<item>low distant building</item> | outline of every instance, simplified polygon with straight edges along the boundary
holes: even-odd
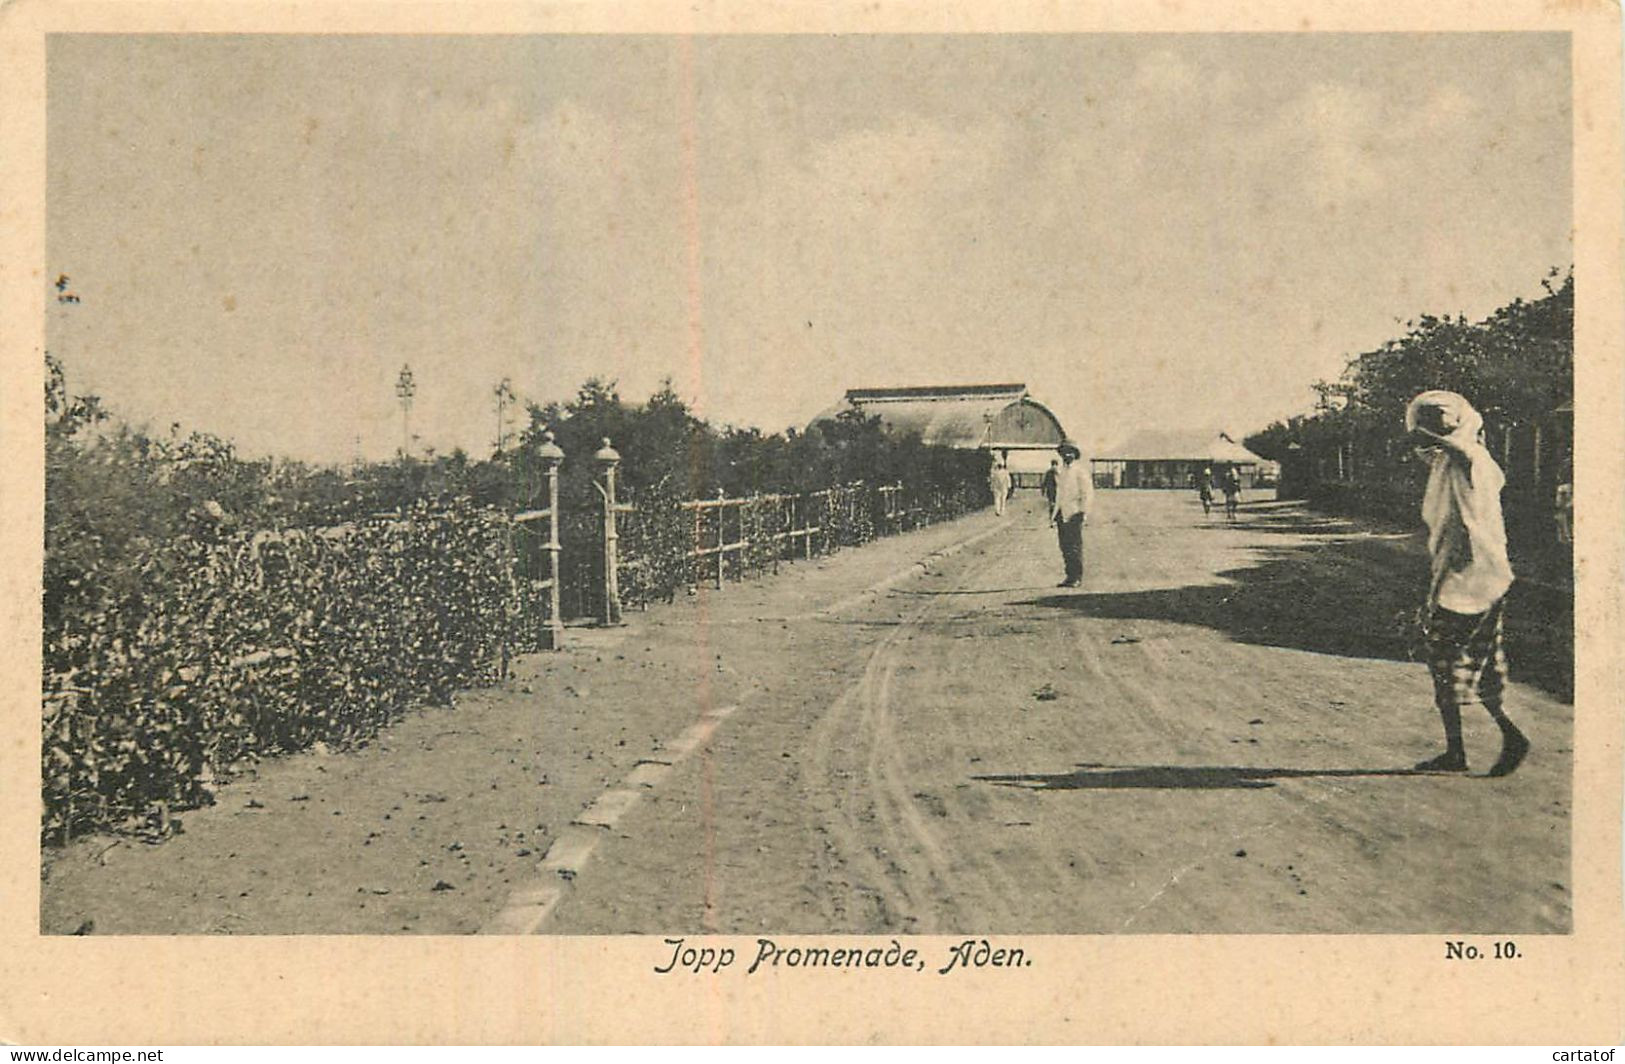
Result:
[[[1015,473],[1041,473],[1066,433],[1052,410],[1031,397],[1023,383],[849,389],[840,403],[816,416],[808,426],[811,432],[821,423],[834,421],[844,411],[855,410],[867,417],[879,417],[889,431],[900,434],[916,434],[925,444],[963,449],[978,449],[1002,455]]]
[[[1102,455],[1091,459],[1092,473],[1097,488],[1192,488],[1204,471],[1210,471],[1214,483],[1218,484],[1225,471],[1235,469],[1244,489],[1274,485],[1279,472],[1277,464],[1254,454],[1224,432],[1180,431],[1141,431]]]

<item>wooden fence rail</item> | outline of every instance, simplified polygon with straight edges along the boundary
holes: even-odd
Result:
[[[770,559],[774,571],[787,554],[809,559],[819,552],[814,543],[822,535],[825,552],[832,547],[833,531],[828,524],[831,501],[842,490],[855,495],[863,488],[860,483],[800,494],[771,493],[732,497],[719,494],[716,498],[689,500],[678,505],[681,510],[694,514],[692,546],[685,557],[697,563],[710,558],[714,563],[708,568],[714,588],[722,588],[731,558],[736,577],[742,577],[753,549],[772,544]],[[772,526],[783,530],[763,531],[765,511],[779,518]],[[709,534],[702,515],[712,513]]]

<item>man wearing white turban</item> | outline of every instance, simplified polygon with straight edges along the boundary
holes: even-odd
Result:
[[[1431,583],[1424,613],[1429,665],[1446,740],[1446,752],[1415,766],[1422,771],[1464,772],[1468,768],[1461,726],[1462,706],[1481,703],[1502,731],[1502,751],[1489,776],[1504,776],[1515,770],[1529,750],[1529,741],[1502,710],[1506,670],[1502,627],[1503,599],[1513,580],[1500,501],[1505,476],[1483,444],[1481,415],[1460,395],[1445,391],[1428,391],[1411,400],[1405,415],[1406,427],[1430,470],[1422,505],[1431,562]]]

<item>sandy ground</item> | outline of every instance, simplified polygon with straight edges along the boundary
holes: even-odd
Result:
[[[1233,526],[1185,493],[1102,492],[1087,534],[1085,587],[1061,591],[1055,538],[1029,495],[1000,520],[988,512],[630,616],[624,629],[573,631],[570,650],[523,660],[510,684],[411,715],[363,751],[281,759],[223,789],[216,806],[185,815],[183,834],[159,846],[92,838],[48,855],[42,883],[42,929],[59,933],[462,933],[485,925],[515,889],[538,881],[542,856],[584,809],[646,763],[674,765],[607,829],[542,928],[553,933],[759,932],[1561,932],[1569,929],[1570,704],[1562,653],[1569,623],[1563,596],[1535,587],[1516,589],[1508,613],[1515,673],[1507,704],[1534,740],[1534,753],[1512,778],[1483,778],[1498,743],[1483,715],[1467,721],[1472,777],[1415,775],[1406,768],[1442,745],[1425,667],[1408,661],[1398,623],[1426,578],[1416,538],[1275,503],[1249,504]],[[673,740],[708,713],[736,706],[690,757],[673,757]]]

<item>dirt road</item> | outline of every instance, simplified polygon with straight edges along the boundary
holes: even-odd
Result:
[[[89,840],[51,862],[43,888],[44,930],[114,932],[474,931],[531,885],[563,884],[540,929],[548,933],[791,932],[1560,932],[1569,929],[1570,707],[1565,701],[1563,602],[1536,589],[1516,591],[1509,613],[1515,674],[1507,705],[1535,742],[1526,765],[1510,779],[1413,775],[1406,768],[1442,744],[1425,668],[1408,660],[1396,620],[1426,580],[1414,538],[1312,514],[1288,504],[1254,503],[1233,526],[1185,493],[1102,492],[1087,532],[1085,586],[1060,591],[1058,549],[1033,497],[1023,497],[1002,520],[987,512],[630,617],[626,629],[578,634],[570,651],[527,661],[511,685],[406,720],[366,751],[269,763],[186,821],[186,834],[157,848]],[[1469,758],[1480,773],[1498,752],[1488,720],[1468,720]],[[558,852],[580,850],[561,878]]]
[[[1405,768],[1440,745],[1425,668],[1406,662],[1394,620],[1423,580],[1421,559],[1404,541],[1279,505],[1254,506],[1232,527],[1181,493],[1103,493],[1087,536],[1087,577],[1080,591],[1057,590],[1058,550],[1034,500],[1025,500],[997,531],[886,591],[764,633],[786,650],[760,661],[765,685],[746,697],[703,756],[626,817],[547,925],[556,932],[690,930],[1135,932],[1560,931],[1568,926],[1570,707],[1535,687],[1516,684],[1509,706],[1528,725],[1540,754],[1509,780],[1411,775]],[[729,610],[726,640],[737,651],[764,637],[761,627]],[[1493,729],[1474,719],[1470,751],[1484,769],[1498,752]]]

